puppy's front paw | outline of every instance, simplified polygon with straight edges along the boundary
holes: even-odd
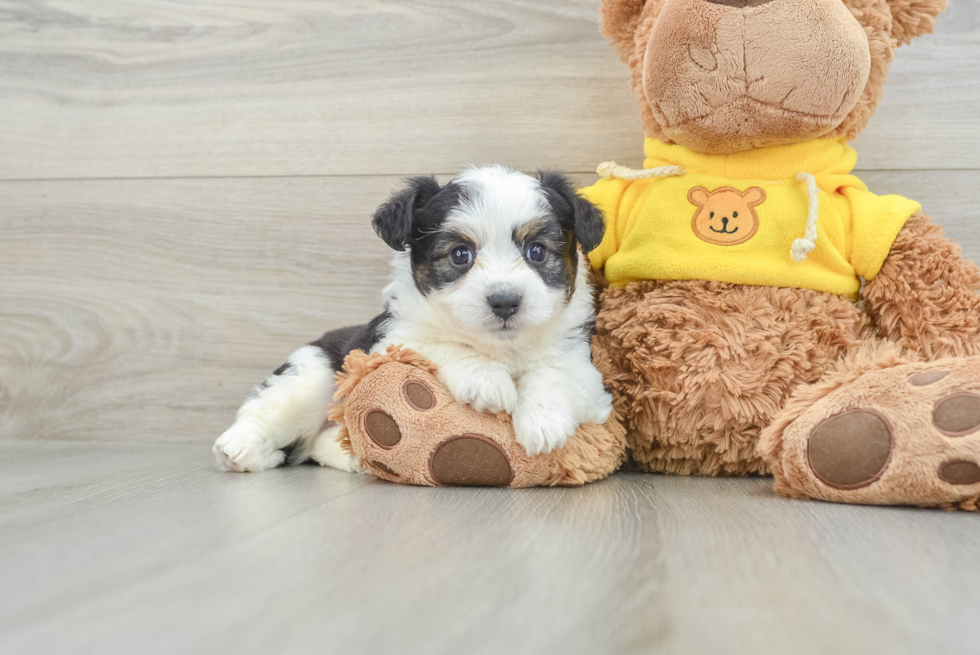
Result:
[[[502,369],[489,368],[478,372],[470,370],[463,374],[449,374],[443,376],[443,380],[457,401],[470,405],[478,411],[496,414],[502,412],[513,413],[517,405],[518,395],[515,383],[508,373]]]
[[[545,406],[539,403],[520,403],[517,408],[513,416],[516,439],[525,449],[529,455],[545,454],[563,446],[574,433],[578,425],[571,409],[558,406]]]
[[[282,464],[285,458],[283,451],[275,448],[271,439],[255,426],[244,422],[237,422],[217,439],[212,449],[218,467],[224,470],[237,472],[258,471],[274,468]]]

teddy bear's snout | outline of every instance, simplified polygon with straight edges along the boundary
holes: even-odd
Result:
[[[750,148],[802,141],[822,136],[839,126],[857,102],[869,79],[871,55],[865,30],[840,0],[667,0],[650,35],[644,62],[643,93],[665,135],[674,141],[703,152],[733,152]]]

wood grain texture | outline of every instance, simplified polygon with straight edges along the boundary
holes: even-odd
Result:
[[[297,348],[328,329],[365,321],[381,310],[380,292],[387,278],[389,251],[368,225],[373,210],[401,181],[396,177],[0,182],[0,365],[0,437],[116,441],[136,440],[209,441],[229,425],[246,392]],[[954,172],[885,172],[865,174],[865,180],[877,193],[902,193],[919,199],[964,247],[967,256],[980,259],[980,208],[976,196],[980,171]],[[594,176],[577,176],[579,183],[594,181]]]
[[[370,230],[370,213],[400,180],[385,178],[219,180],[97,181],[0,184],[0,354],[0,431],[5,437],[28,436],[79,439],[207,439],[224,429],[247,390],[296,349],[328,329],[365,321],[381,310],[380,291],[387,277],[388,248]]]
[[[2,0],[0,10],[0,179],[450,173],[467,164],[497,160],[525,170],[546,165],[584,173],[606,159],[640,159],[642,146],[635,100],[627,84],[627,71],[597,32],[598,0],[496,0],[484,2],[381,0],[234,0],[230,2],[186,0]],[[974,0],[957,0],[938,23],[937,33],[898,51],[880,110],[860,142],[862,169],[980,168],[980,125],[975,117],[980,95],[980,9]]]
[[[980,526],[973,516],[945,512],[845,506],[777,498],[766,479],[731,480],[624,474],[584,488],[513,490],[412,488],[315,467],[282,469],[254,475],[222,473],[211,469],[206,448],[176,444],[85,444],[0,441],[0,473],[17,472],[0,490],[0,632],[3,653],[344,652],[371,653],[699,653],[710,652],[801,653],[966,653],[975,649],[975,615],[980,608],[980,570],[975,565]]]

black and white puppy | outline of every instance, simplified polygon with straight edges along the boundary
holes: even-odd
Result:
[[[603,423],[611,412],[611,398],[591,361],[590,339],[594,321],[593,293],[588,280],[588,259],[581,254],[599,245],[604,229],[600,211],[576,193],[568,180],[558,173],[542,172],[539,179],[499,166],[468,169],[443,187],[432,177],[416,177],[378,209],[372,222],[378,235],[394,249],[392,281],[384,291],[385,312],[366,325],[337,330],[298,350],[252,393],[240,409],[235,423],[216,441],[213,450],[220,467],[237,471],[255,471],[282,465],[288,450],[290,464],[309,459],[344,470],[356,470],[356,463],[336,444],[337,427],[326,420],[333,393],[333,377],[350,350],[383,351],[390,344],[404,344],[436,363],[441,378],[456,399],[481,411],[512,413],[517,439],[530,454],[545,453],[562,446],[580,423]]]

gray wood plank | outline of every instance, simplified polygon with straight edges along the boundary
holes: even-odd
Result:
[[[386,281],[388,250],[368,226],[372,211],[400,182],[396,177],[343,178],[0,182],[0,401],[0,437],[118,441],[210,441],[228,425],[246,392],[299,346],[328,329],[364,321],[380,311],[380,291]],[[979,172],[875,172],[863,177],[879,193],[900,192],[919,199],[962,245],[968,257],[980,258]],[[577,176],[585,184],[596,176]]]
[[[333,475],[331,471],[308,465],[273,471],[267,476],[223,475],[213,467],[209,447],[204,444],[159,444],[28,442],[0,441],[0,557],[7,565],[0,566],[0,588],[17,592],[0,594],[0,635],[6,633],[29,613],[39,618],[54,608],[100,595],[141,576],[154,574],[167,564],[194,557],[215,547],[248,539],[278,523],[375,480],[361,475]]]
[[[62,0],[57,3],[32,0],[0,4],[0,179],[185,176],[448,173],[473,162],[502,161],[526,169],[545,166],[583,172],[608,159],[640,158],[641,138],[635,100],[627,85],[627,71],[597,32],[598,0],[458,2],[281,0],[277,3],[150,0]],[[980,11],[974,0],[953,2],[935,34],[898,51],[881,108],[861,142],[862,166],[869,169],[980,168],[980,126],[975,117],[980,98]]]
[[[7,591],[0,602],[0,649],[4,652],[178,652],[541,653],[705,652],[814,653],[971,653],[977,643],[974,617],[980,606],[980,525],[972,515],[926,510],[855,507],[777,498],[766,479],[733,480],[626,474],[580,489],[493,490],[412,488],[384,483],[356,486],[359,476],[309,466],[248,475],[220,473],[205,466],[206,447],[134,444],[131,452],[147,451],[146,477],[88,495],[72,490],[67,468],[58,484],[36,494],[38,510],[4,518],[0,532],[0,580]],[[25,470],[40,466],[57,449],[72,451],[70,469],[85,479],[89,465],[107,453],[97,445],[72,443],[26,444],[0,441],[0,459]],[[155,466],[154,457],[175,448],[183,461]],[[62,494],[73,502],[52,508],[47,501]]]

